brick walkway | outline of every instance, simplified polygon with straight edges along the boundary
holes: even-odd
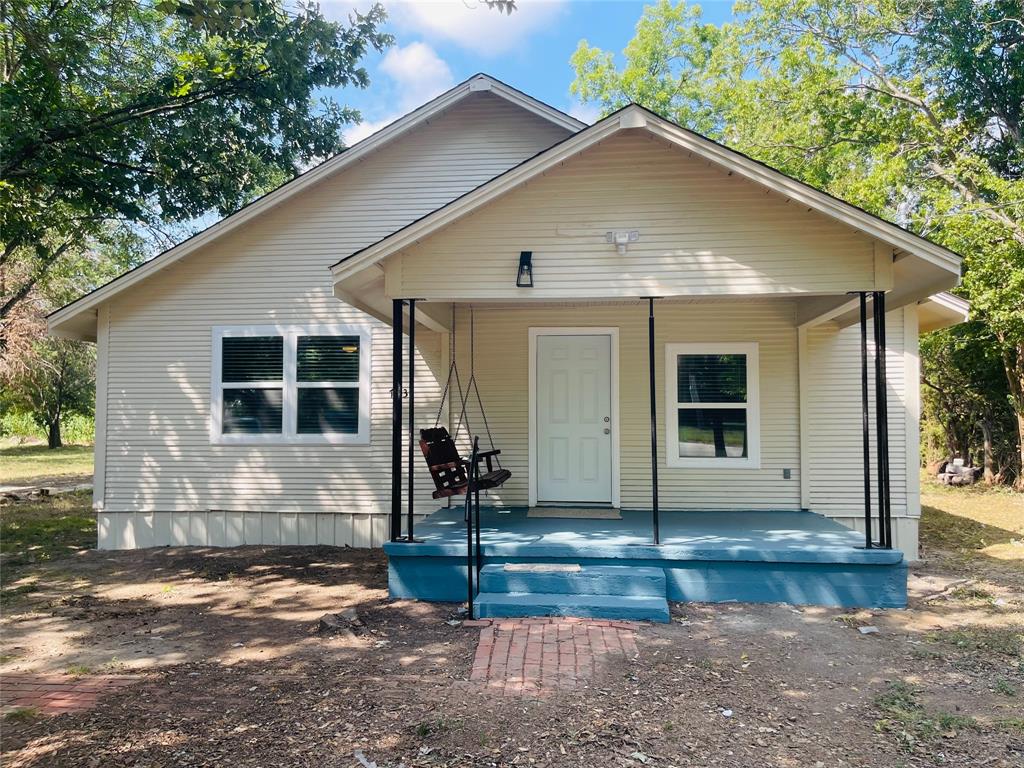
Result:
[[[557,689],[571,689],[592,679],[596,668],[604,661],[615,658],[630,659],[638,655],[635,634],[637,625],[630,622],[567,618],[468,620],[463,625],[483,627],[471,674],[471,680],[482,684],[490,691],[510,696],[524,695],[541,696]]]
[[[94,706],[101,695],[136,682],[138,678],[119,676],[89,676],[6,674],[0,678],[0,705],[4,713],[21,708],[34,708],[45,714],[52,715],[86,710]]]

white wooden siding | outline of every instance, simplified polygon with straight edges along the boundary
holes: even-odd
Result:
[[[488,93],[477,93],[409,135],[259,218],[256,222],[191,255],[107,304],[105,478],[99,537],[101,547],[125,547],[151,544],[290,543],[313,541],[371,547],[383,541],[390,490],[390,328],[339,302],[332,294],[329,266],[336,260],[380,238],[563,138],[567,132]],[[372,425],[370,446],[305,445],[297,446],[211,445],[208,431],[212,327],[271,324],[287,325],[369,323],[373,331]],[[417,389],[421,415],[435,405],[446,351],[441,335],[420,330]],[[430,484],[424,471],[418,476],[421,489]],[[425,492],[424,511],[435,507]]]
[[[875,246],[870,237],[722,170],[650,136],[618,134],[385,261],[387,294],[442,299],[609,297],[647,295],[799,294],[834,293],[870,289],[875,285]],[[534,289],[515,288],[515,272],[521,250],[533,250]],[[606,231],[638,229],[641,238],[622,256],[605,239]]]
[[[833,517],[855,519],[863,516],[863,474],[861,412],[860,332],[859,324],[839,330],[827,324],[808,330],[808,390],[807,394],[809,489],[810,509]],[[892,515],[902,517],[920,515],[919,494],[912,491],[908,500],[908,487],[916,487],[918,472],[916,459],[917,427],[916,308],[906,307],[886,314],[887,364]],[[874,364],[875,349],[869,321],[869,401],[871,433],[871,489],[873,506],[878,507],[875,415]]]
[[[799,448],[795,302],[786,298],[750,301],[656,301],[656,373],[658,421],[660,505],[664,509],[795,509],[799,507]],[[492,496],[504,504],[528,503],[528,336],[530,327],[615,327],[619,328],[620,420],[613,428],[620,429],[621,505],[626,508],[648,508],[651,504],[650,437],[647,362],[647,302],[614,304],[585,304],[578,306],[525,305],[518,307],[478,305],[475,310],[476,340],[476,374],[503,465],[511,469],[514,477]],[[761,468],[675,468],[666,466],[665,449],[664,344],[683,342],[753,342],[759,343],[761,418]],[[468,377],[468,310],[460,307],[457,316],[457,355],[464,377]],[[484,435],[483,421],[473,408],[470,414],[474,432]],[[784,468],[792,471],[789,480],[783,477]]]
[[[804,394],[806,457],[801,463],[800,392],[795,300],[779,299],[719,301],[667,300],[656,302],[656,369],[660,502],[663,509],[796,509],[801,507],[801,464],[806,467],[809,508],[856,529],[862,525],[863,505],[860,416],[859,327],[837,330],[831,325],[808,330]],[[620,420],[621,506],[646,509],[651,503],[647,354],[647,303],[612,304],[584,303],[574,306],[536,305],[478,305],[475,310],[477,375],[496,444],[514,477],[491,497],[506,505],[528,503],[528,328],[570,326],[618,327],[620,339]],[[664,344],[680,342],[730,342],[755,340],[759,344],[762,458],[760,469],[668,468],[664,440]],[[891,486],[896,544],[916,559],[919,494],[916,490],[917,468],[917,332],[913,306],[887,314]],[[468,377],[468,309],[459,308],[456,327],[459,364]],[[483,421],[473,408],[470,413],[474,432],[484,435]],[[872,440],[872,493],[876,503],[874,444]],[[872,437],[874,433],[873,382],[871,394]]]
[[[98,514],[100,546],[291,544],[379,545],[386,537],[390,493],[391,329],[333,298],[328,266],[558,140],[565,132],[486,94],[478,94],[423,128],[111,301],[101,312],[106,377],[103,506]],[[519,250],[534,248],[537,286],[555,286],[567,296],[614,295],[614,290],[788,293],[792,295],[743,299],[672,299],[657,302],[656,369],[661,502],[664,509],[794,509],[801,505],[800,413],[805,416],[805,483],[811,508],[855,525],[861,508],[860,433],[857,329],[814,328],[807,332],[805,381],[798,382],[796,294],[873,287],[875,256],[869,240],[646,139],[623,137],[623,145],[595,149],[585,189],[556,171],[511,196],[500,214],[486,210],[424,243],[426,258],[407,262],[423,290],[465,290],[475,297],[509,291],[517,299],[544,294],[512,289]],[[373,405],[370,446],[211,445],[208,432],[212,327],[271,324],[369,323],[372,329]],[[480,304],[476,310],[476,371],[497,445],[514,475],[496,498],[505,503],[526,503],[528,496],[528,329],[532,326],[600,326],[620,328],[621,505],[640,509],[651,504],[647,362],[647,302],[577,304]],[[759,469],[668,468],[665,463],[663,369],[665,343],[759,342],[761,397],[761,465]],[[916,376],[916,325],[908,325],[910,309],[889,314],[890,431],[895,515],[915,514],[914,491],[905,468],[913,462],[916,418],[908,385]],[[420,330],[417,426],[430,425],[446,368],[447,337]],[[640,228],[641,238],[620,261],[602,233],[613,228]],[[464,381],[468,378],[468,308],[457,311],[458,354]],[[432,511],[429,479],[417,460],[417,511]],[[917,521],[900,519],[896,533],[908,542]],[[483,433],[479,414],[471,414],[475,431]],[[388,279],[406,278],[391,265]],[[525,198],[538,188],[540,204]],[[626,176],[623,163],[640,170]]]

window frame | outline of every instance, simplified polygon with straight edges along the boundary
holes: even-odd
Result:
[[[669,467],[726,469],[741,468],[760,469],[760,449],[759,346],[758,342],[701,342],[697,343],[670,343],[665,345],[665,395],[666,460]],[[746,358],[747,398],[745,403],[678,403],[677,361],[678,355],[711,355],[744,354]],[[678,420],[678,410],[683,409],[695,410],[700,408],[741,409],[747,411],[747,457],[679,457]]]
[[[335,325],[286,325],[215,326],[212,330],[210,444],[229,445],[347,444],[352,445],[368,445],[370,441],[372,404],[372,331],[369,326],[353,324]],[[297,346],[299,336],[359,336],[359,378],[358,382],[298,382]],[[359,388],[358,432],[353,433],[298,433],[297,428],[298,392],[299,388]],[[283,379],[246,382],[222,382],[223,360],[223,338],[228,337],[282,336],[283,344]],[[239,388],[264,389],[282,389],[282,431],[273,433],[223,433],[223,390]]]

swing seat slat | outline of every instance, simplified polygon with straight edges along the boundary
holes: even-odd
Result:
[[[470,462],[460,455],[453,439],[444,426],[421,430],[419,444],[436,487],[431,497],[437,499],[466,494],[472,490],[486,490],[499,487],[511,477],[511,472],[503,468],[493,469],[491,459],[500,453],[499,449],[477,454],[477,461],[485,461],[488,472],[480,474],[478,482],[474,485],[470,482],[471,470]]]

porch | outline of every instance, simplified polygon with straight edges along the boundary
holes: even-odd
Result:
[[[652,544],[652,510],[622,510],[619,519],[532,517],[525,506],[480,505],[480,593],[475,598],[477,616],[548,614],[593,615],[615,618],[668,620],[666,600],[713,602],[780,602],[837,606],[906,607],[906,563],[900,550],[863,547],[863,536],[828,518],[808,511],[659,511],[660,545]],[[389,586],[392,597],[444,601],[464,601],[467,588],[467,529],[463,505],[439,509],[415,527],[417,542],[395,541],[383,545],[389,559]],[[509,569],[506,564],[535,565]]]
[[[898,535],[893,535],[889,454],[897,461],[898,516],[906,515],[906,451],[902,410],[891,417],[897,448],[889,446],[888,394],[901,404],[905,392],[887,379],[884,356],[868,353],[885,345],[883,295],[864,293],[855,323],[810,330],[799,326],[800,301],[787,298],[720,300],[670,299],[618,302],[457,305],[451,315],[448,357],[430,367],[415,332],[422,316],[418,301],[393,301],[393,366],[392,437],[390,588],[393,597],[472,602],[476,616],[563,615],[668,620],[668,601],[739,601],[900,608],[906,602],[906,563]],[[469,458],[469,436],[478,435],[484,448],[496,447],[512,478],[487,493],[480,508],[479,544],[469,541],[463,495],[454,496],[451,509],[424,504],[434,488],[417,445],[424,422],[416,394],[459,379],[447,369],[454,361],[475,384],[445,403],[427,394],[427,419],[444,418],[465,458]],[[562,506],[603,511],[571,518],[529,516],[529,509]],[[729,426],[714,426],[716,413],[729,413]],[[903,310],[892,316],[903,331]],[[475,560],[469,579],[467,556]]]
[[[954,255],[633,106],[629,107],[332,266],[335,296],[391,325],[390,585],[393,595],[474,602],[484,615],[615,612],[631,600],[663,619],[668,609],[645,600],[764,600],[835,605],[899,606],[905,603],[904,549],[913,559],[917,544],[918,303],[956,283],[960,264]],[[472,489],[462,469],[474,435],[500,451],[502,479],[487,481],[487,509],[432,510],[422,486],[432,480],[434,499]],[[612,520],[530,518],[527,508],[564,505],[627,510]],[[452,432],[445,457],[436,456],[426,478],[417,442],[431,422]],[[444,402],[454,377],[457,403]],[[469,381],[464,395],[455,364]]]

